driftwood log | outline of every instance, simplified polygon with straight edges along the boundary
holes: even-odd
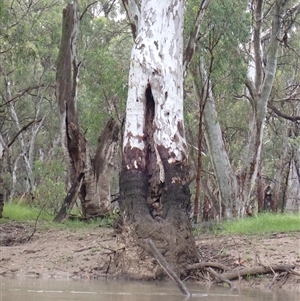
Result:
[[[209,272],[212,277],[218,282],[223,282],[228,284],[231,288],[235,288],[231,280],[239,279],[246,276],[250,276],[262,274],[268,274],[278,272],[288,272],[288,273],[300,276],[300,273],[293,271],[296,265],[281,265],[259,266],[235,270],[222,273],[217,273],[212,267],[224,270],[224,266],[218,263],[204,262],[202,263],[198,263],[188,266],[189,270],[199,269],[203,269]]]

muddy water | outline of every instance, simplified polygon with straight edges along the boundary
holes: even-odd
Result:
[[[0,276],[0,301],[48,301],[52,300],[59,301],[83,301],[165,301],[180,301],[187,300],[179,291],[173,283],[148,283],[104,281],[80,281],[61,279],[47,279],[22,277],[12,278]],[[296,293],[288,293],[283,291],[273,292],[249,291],[231,291],[228,289],[217,288],[209,290],[194,284],[195,285],[188,285],[189,291],[195,295],[188,300],[226,301],[238,300],[241,301],[259,300],[266,301],[270,300],[275,301],[299,301],[299,295]]]

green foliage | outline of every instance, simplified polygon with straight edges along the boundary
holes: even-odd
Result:
[[[263,213],[265,214],[260,214],[254,217],[245,218],[238,220],[231,221],[227,221],[221,224],[222,231],[218,233],[227,235],[228,234],[247,234],[245,235],[260,234],[278,232],[287,232],[300,231],[300,214],[281,214]]]
[[[61,161],[55,160],[51,160],[44,162],[37,160],[34,166],[37,179],[38,183],[36,193],[36,198],[35,205],[48,211],[52,213],[52,214],[56,214],[59,210],[63,201],[66,196],[65,184],[63,180],[64,176],[64,172],[63,165]]]
[[[81,69],[80,90],[78,104],[80,122],[85,131],[87,139],[90,141],[91,145],[96,145],[100,130],[105,124],[109,116],[116,116],[116,113],[120,113],[124,112],[127,95],[127,85],[129,66],[129,62],[132,40],[130,35],[126,32],[120,32],[119,24],[111,20],[104,17],[98,17],[91,20],[82,22],[80,32],[80,48],[81,56],[84,60],[84,64]]]

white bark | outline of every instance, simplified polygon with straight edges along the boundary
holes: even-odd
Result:
[[[296,212],[300,213],[300,143],[299,139],[300,135],[299,124],[297,127],[296,123],[292,133],[293,142],[291,143],[291,147],[293,156],[291,160],[290,169],[288,175],[288,186],[286,192],[286,202],[285,211],[289,211]],[[296,113],[299,117],[300,113],[300,106],[298,106]]]
[[[219,189],[220,193],[220,203],[225,206],[224,218],[231,219],[234,210],[239,217],[242,207],[238,199],[237,187],[238,187],[237,181],[229,160],[228,154],[226,150],[222,136],[221,127],[219,123],[213,94],[211,90],[211,84],[209,78],[208,79],[203,64],[200,64],[199,69],[200,77],[204,86],[203,90],[204,92],[203,99],[207,99],[204,109],[204,115],[203,113],[205,128],[205,135],[209,150]]]
[[[34,194],[35,190],[35,183],[33,171],[32,159],[30,159],[29,154],[29,150],[28,150],[24,140],[24,136],[21,132],[18,136],[18,140],[21,148],[23,160],[24,160],[25,168],[27,177],[28,191],[30,191],[30,193]],[[12,118],[14,120],[17,130],[20,131],[21,127],[18,116],[15,109],[14,104],[11,102],[9,105]],[[6,89],[7,89],[8,99],[11,99],[11,95],[9,86],[9,82],[7,82]]]
[[[292,160],[290,167],[289,174],[287,191],[286,195],[286,199],[285,212],[296,212],[300,213],[300,173],[299,175],[300,169],[299,162],[295,161],[297,160]],[[298,159],[300,155],[300,154],[299,154]],[[298,153],[300,153],[299,150]]]
[[[160,145],[165,147],[173,157],[169,163],[176,160],[181,161],[186,155],[186,147],[183,124],[183,69],[182,65],[183,45],[182,33],[183,29],[183,1],[178,1],[170,0],[166,1],[156,0],[144,0],[142,2],[140,23],[138,27],[139,29],[131,55],[131,63],[129,77],[129,88],[126,114],[126,120],[124,140],[124,147],[137,148],[144,151],[145,144],[143,139],[144,135],[146,100],[146,89],[150,87],[154,99],[155,107],[154,125],[156,129],[154,135],[154,140],[156,145]],[[136,168],[140,166],[144,167],[144,158],[140,157],[135,159],[128,168]]]
[[[4,157],[4,153],[7,147],[2,137],[2,136],[0,132],[0,160]]]
[[[127,14],[127,16],[131,24],[132,32],[134,40],[135,39],[139,30],[139,25],[141,14],[139,0],[124,0],[122,1]]]

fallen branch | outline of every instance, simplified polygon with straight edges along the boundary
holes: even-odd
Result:
[[[226,266],[220,263],[210,262],[202,262],[198,263],[187,265],[187,269],[189,270],[202,269],[209,267],[216,268],[225,271],[229,270],[230,269]]]
[[[230,272],[222,273],[221,276],[226,279],[231,280],[237,279],[237,278],[250,275],[261,274],[268,274],[270,273],[284,271],[293,273],[292,269],[296,268],[295,267],[294,265],[275,265],[273,266],[262,266],[250,268],[244,268],[246,269],[232,271]]]
[[[145,239],[144,241],[148,247],[148,248],[153,256],[157,261],[159,264],[165,271],[168,275],[177,285],[182,293],[187,296],[191,296],[191,294],[188,290],[184,284],[179,278],[176,274],[171,268],[161,253],[160,253],[151,239]]]

